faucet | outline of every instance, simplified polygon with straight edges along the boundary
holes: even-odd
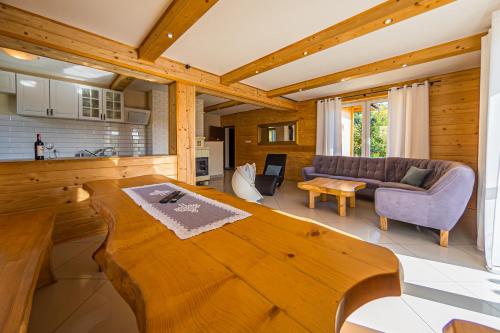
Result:
[[[93,155],[96,156],[114,156],[117,154],[115,148],[113,147],[104,147],[106,148],[99,149],[93,152]],[[109,155],[106,154],[108,151],[112,153]]]

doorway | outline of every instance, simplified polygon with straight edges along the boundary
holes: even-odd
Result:
[[[224,130],[224,168],[227,170],[231,170],[235,168],[235,129],[232,125],[231,127],[225,127]]]

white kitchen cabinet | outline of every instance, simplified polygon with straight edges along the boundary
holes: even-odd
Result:
[[[118,91],[103,89],[103,100],[104,118],[103,120],[111,122],[123,122],[124,120],[123,93]]]
[[[49,114],[50,105],[49,96],[49,79],[32,76],[17,74],[17,113],[21,115],[36,116],[40,116],[47,117]]]
[[[80,85],[78,88],[78,110],[79,118],[87,120],[104,120],[104,115],[102,111],[102,90],[103,89],[89,86],[84,86]]]
[[[50,101],[49,116],[52,117],[57,118],[78,119],[78,87],[76,84],[63,81],[54,80],[50,80]]]
[[[3,71],[0,71],[0,93],[12,93],[12,94],[16,93],[16,86],[15,73]]]

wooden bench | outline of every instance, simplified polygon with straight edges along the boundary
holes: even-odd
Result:
[[[11,214],[0,214],[0,333],[26,332],[28,325],[31,309],[33,295],[36,288],[46,285],[55,281],[52,272],[52,237],[55,213],[51,210],[40,210]]]

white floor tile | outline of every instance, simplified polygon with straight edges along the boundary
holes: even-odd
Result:
[[[403,300],[423,318],[432,328],[435,332],[442,332],[442,328],[452,319],[461,319],[483,324],[500,330],[500,318],[483,313],[491,312],[491,309],[489,305],[485,303],[479,303],[474,305],[473,310],[469,310],[470,305],[462,304],[457,304],[456,306],[408,295],[403,295]]]
[[[401,298],[397,297],[385,297],[371,302],[361,307],[348,317],[348,321],[355,324],[375,330],[388,333],[420,333],[433,332],[431,328],[409,307],[405,304]]]
[[[102,286],[59,327],[55,333],[73,333],[104,332],[137,333],[138,330],[134,314],[128,305],[113,287],[110,282],[107,282]]]

